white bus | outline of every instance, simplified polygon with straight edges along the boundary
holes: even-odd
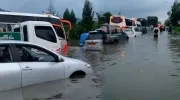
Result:
[[[130,19],[123,16],[110,16],[110,23],[109,21],[110,25],[115,25],[119,26],[123,29],[125,28],[123,27],[130,26],[136,26],[135,22],[136,21],[132,19],[134,18]]]
[[[62,23],[60,18],[58,17],[47,14],[36,14],[26,13],[10,12],[0,12],[0,22],[9,23],[20,23],[26,21],[43,21],[50,22],[53,26],[56,32],[58,37],[59,37],[59,39],[61,42],[61,46],[62,50],[67,50],[67,44],[65,31]]]

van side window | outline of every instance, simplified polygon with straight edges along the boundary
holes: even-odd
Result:
[[[59,38],[60,37],[64,39],[65,39],[65,35],[63,30],[59,27],[57,26],[53,26]]]
[[[52,27],[48,26],[35,26],[35,33],[37,37],[51,42],[57,43],[57,39]]]
[[[27,26],[25,24],[23,27],[24,39],[24,41],[28,41],[28,35]]]

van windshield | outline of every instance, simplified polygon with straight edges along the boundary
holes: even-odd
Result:
[[[88,40],[93,40],[102,39],[102,33],[98,32],[91,32],[87,35],[89,36],[85,39]]]

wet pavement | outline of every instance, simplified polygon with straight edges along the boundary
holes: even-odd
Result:
[[[63,99],[72,100],[180,100],[180,40],[180,36],[172,35],[168,35],[168,32],[163,32],[158,39],[154,39],[152,34],[150,33],[135,38],[131,38],[127,41],[122,42],[117,45],[105,45],[103,52],[85,52],[77,45],[69,47],[68,56],[79,59],[83,60],[89,63],[93,66],[94,73],[93,76],[88,76],[84,78],[74,79],[70,79],[66,80],[66,91],[63,95]]]

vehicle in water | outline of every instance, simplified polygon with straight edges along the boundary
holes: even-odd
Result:
[[[54,28],[51,23],[42,21],[26,21],[18,24],[14,23],[0,23],[0,27],[2,27],[4,29],[3,32],[0,33],[0,40],[16,40],[29,42],[34,43],[36,43],[43,46],[48,48],[58,53],[62,54],[62,50],[61,52],[62,46],[62,42],[59,38]]]
[[[130,27],[125,27],[124,31],[128,36],[129,37],[134,37],[142,35],[142,34],[141,30],[137,27],[132,27],[128,26]]]
[[[128,35],[122,31],[122,30],[119,26],[115,25],[114,25],[105,24],[101,26],[102,32],[103,43],[117,43],[122,40],[126,40],[129,39]]]
[[[92,75],[93,71],[91,65],[83,61],[65,57],[44,47],[28,42],[8,40],[4,40],[0,41],[0,75],[0,100],[34,100],[61,99],[61,95],[65,92],[66,84],[65,80],[67,79],[65,78],[73,78],[79,76],[86,77],[84,76]],[[39,52],[34,52],[34,51],[38,51]]]
[[[149,26],[157,27],[158,25],[158,17],[156,16],[148,16],[147,19],[147,26],[148,26],[151,27]]]
[[[157,27],[156,26],[153,30],[154,34],[154,38],[158,38],[159,32],[160,34],[160,29]]]
[[[87,38],[85,40],[84,49],[85,51],[90,50],[100,50],[100,52],[103,48],[103,40],[102,36],[103,36],[102,32],[98,31],[90,31],[88,34]]]
[[[142,33],[142,34],[146,34],[147,32],[147,30],[145,26],[142,26],[141,22],[140,21],[136,21],[136,27],[140,29]]]
[[[70,22],[71,21],[64,20],[58,17],[48,14],[36,14],[26,13],[10,12],[0,12],[0,22],[9,23],[18,23],[16,24],[26,21],[43,21],[50,22],[53,26],[58,36],[60,41],[61,41],[62,50],[67,51],[68,46],[67,43],[67,38],[63,25],[63,23],[68,24],[70,31],[72,27],[72,26]]]
[[[83,47],[85,42],[86,37],[87,39],[88,33],[82,33],[80,37],[80,46]]]

